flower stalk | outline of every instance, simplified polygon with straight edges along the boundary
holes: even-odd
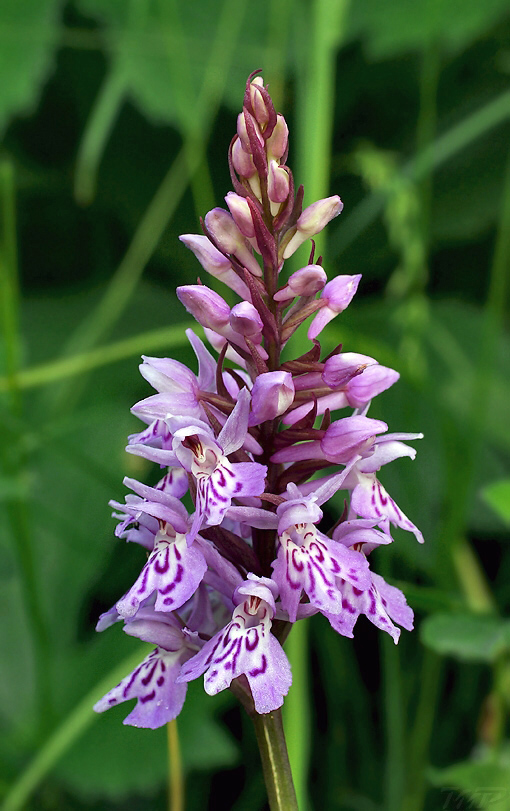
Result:
[[[297,801],[289,761],[282,720],[281,709],[277,709],[270,713],[261,715],[254,714],[253,719],[262,765],[270,809],[274,811],[298,811]]]

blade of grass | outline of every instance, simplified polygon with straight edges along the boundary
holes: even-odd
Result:
[[[385,775],[385,808],[389,811],[402,808],[402,803],[404,794],[406,767],[405,731],[402,684],[399,650],[388,635],[384,634],[382,640],[383,685],[385,701],[386,754]]]
[[[113,669],[85,695],[72,712],[68,715],[40,748],[31,762],[11,788],[2,805],[2,811],[20,811],[41,782],[51,771],[59,760],[76,742],[80,737],[100,716],[93,711],[93,705],[128,673],[134,669],[148,652],[150,646],[138,646],[136,651]]]
[[[66,358],[62,358],[22,370],[17,373],[17,384],[20,390],[40,387],[84,373],[140,354],[162,349],[171,349],[188,344],[185,333],[186,329],[196,327],[196,323],[184,322],[171,327],[167,327],[142,333],[123,340]],[[9,381],[7,376],[0,378],[0,392],[8,390]]]
[[[488,131],[510,118],[510,91],[505,91],[438,137],[431,144],[402,167],[402,173],[418,181],[438,168]],[[366,197],[356,207],[331,233],[329,243],[330,256],[336,258],[354,242],[379,215],[385,202],[385,195],[378,193]]]
[[[113,328],[136,290],[144,269],[177,207],[191,178],[202,164],[212,119],[220,101],[236,39],[235,34],[240,28],[247,1],[226,0],[217,27],[209,61],[204,74],[204,81],[193,112],[198,116],[197,130],[200,134],[200,139],[185,132],[183,136],[184,143],[143,216],[125,255],[95,310],[76,330],[64,350],[64,355],[91,348]],[[65,403],[67,408],[74,404],[81,390],[74,383],[72,391],[69,387],[62,388],[57,401],[57,409]]]
[[[126,73],[115,63],[104,80],[86,124],[78,151],[76,162],[74,190],[75,198],[80,205],[87,205],[91,203],[95,195],[97,180],[98,168],[108,139],[110,135],[125,97],[127,88]]]
[[[12,486],[6,494],[5,504],[30,632],[36,671],[36,698],[40,733],[44,733],[51,723],[52,713],[52,693],[50,675],[50,649],[47,625],[40,599],[40,588],[32,545],[31,518],[24,472],[26,461],[24,452],[20,445],[12,443],[9,426],[0,422],[0,464],[6,479]],[[20,356],[18,271],[16,241],[16,212],[14,171],[11,164],[3,161],[0,165],[0,284],[0,311],[2,315],[2,333],[5,347],[6,387],[12,420],[19,421],[22,409],[18,370]]]
[[[293,6],[292,0],[272,0],[269,9],[267,36],[264,63],[264,71],[267,75],[270,83],[271,96],[276,110],[280,111],[284,100],[284,84],[287,50],[287,44],[290,32],[291,11]]]
[[[297,158],[298,170],[296,176],[298,183],[303,183],[305,191],[305,206],[328,195],[331,159],[331,145],[335,92],[336,53],[345,32],[346,19],[350,0],[315,0],[311,7],[311,15],[309,21],[304,10],[299,19],[301,27],[301,49],[306,56],[299,63],[298,79],[299,89],[297,96],[299,100],[297,123],[298,137]],[[315,236],[318,257],[323,250],[325,233]]]
[[[480,338],[479,350],[473,383],[469,418],[470,438],[468,443],[463,442],[462,454],[463,464],[457,472],[455,485],[457,510],[452,508],[447,528],[447,536],[452,544],[451,551],[459,579],[468,600],[480,610],[494,611],[494,602],[492,594],[476,555],[464,536],[466,519],[473,494],[475,465],[480,450],[488,398],[493,383],[496,366],[497,346],[501,333],[509,289],[508,268],[510,264],[510,155],[509,151],[502,193],[501,211],[490,276],[489,287]]]

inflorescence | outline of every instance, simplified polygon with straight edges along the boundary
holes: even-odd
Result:
[[[422,434],[389,434],[386,423],[366,416],[371,400],[398,380],[398,373],[367,356],[337,348],[322,360],[318,337],[327,323],[348,306],[356,292],[361,276],[341,275],[328,281],[312,239],[309,263],[282,281],[283,264],[303,243],[321,231],[343,208],[337,195],[316,202],[302,210],[303,188],[296,189],[287,163],[288,130],[284,117],[277,113],[260,75],[248,78],[241,115],[228,154],[234,190],[226,195],[227,209],[215,208],[204,217],[203,234],[181,236],[205,270],[233,290],[241,300],[231,308],[220,295],[201,283],[176,288],[179,299],[204,330],[214,355],[191,329],[186,333],[198,360],[198,375],[175,359],[144,357],[139,370],[156,391],[131,409],[148,427],[129,438],[127,451],[159,465],[165,474],[154,488],[127,477],[124,482],[131,491],[123,504],[114,502],[117,536],[145,547],[148,558],[134,586],[98,621],[98,631],[122,620],[125,632],[157,646],[143,662],[94,706],[98,712],[135,697],[138,701],[124,723],[154,729],[175,718],[183,706],[188,682],[202,676],[209,695],[232,686],[249,711],[266,714],[280,707],[291,684],[291,669],[281,644],[293,624],[320,611],[338,633],[351,638],[360,613],[398,642],[401,626],[411,631],[414,617],[402,593],[369,568],[368,557],[373,548],[391,543],[390,525],[411,531],[421,543],[422,535],[386,491],[376,476],[381,467],[401,456],[415,457],[415,450],[402,441],[420,439]],[[309,350],[297,359],[281,361],[282,351],[295,330],[309,317]],[[339,491],[345,494],[345,510],[328,535],[317,527],[323,516],[321,507]],[[333,421],[331,413],[350,408],[349,414]],[[181,499],[189,493],[190,515]]]

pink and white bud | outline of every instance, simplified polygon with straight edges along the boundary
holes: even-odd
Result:
[[[343,208],[343,204],[338,194],[334,196],[320,200],[306,208],[300,216],[296,224],[296,231],[285,247],[283,257],[285,259],[289,258],[300,246],[307,239],[321,232],[328,223],[334,218],[340,214]]]
[[[251,412],[249,420],[249,426],[258,425],[264,421],[271,420],[281,415],[292,405],[295,391],[291,373],[280,371],[272,371],[257,376],[252,389]]]
[[[249,338],[255,343],[260,343],[263,326],[261,317],[255,307],[249,301],[244,301],[235,305],[232,309],[230,315],[230,324],[237,333]]]
[[[180,301],[191,315],[203,326],[221,333],[229,324],[230,308],[225,300],[218,294],[204,285],[187,285],[177,287],[176,293]]]
[[[398,380],[400,376],[398,372],[390,368],[377,364],[369,366],[362,374],[352,379],[348,385],[345,391],[349,405],[354,408],[362,408],[373,398],[390,387]]]
[[[258,276],[262,276],[262,271],[250,248],[248,246],[243,235],[239,229],[230,213],[220,208],[213,208],[205,217],[205,226],[221,248],[225,253],[234,255],[239,261],[243,265],[254,275]]]
[[[343,418],[331,424],[320,441],[320,447],[326,458],[330,461],[337,464],[346,464],[356,455],[364,455],[373,445],[377,434],[382,433],[388,430],[387,424],[382,421],[360,416]]]
[[[256,120],[263,131],[269,120],[269,113],[263,97],[258,88],[263,86],[263,81],[262,77],[258,76],[250,83],[250,97]]]
[[[325,326],[339,313],[346,309],[356,292],[359,282],[361,278],[361,274],[351,276],[347,275],[337,276],[327,284],[321,294],[320,300],[322,304],[322,308],[316,314],[308,330],[308,338],[313,341],[320,333]]]
[[[248,182],[251,189],[254,194],[261,203],[262,201],[262,196],[260,179],[258,173],[255,173],[254,175],[248,178]]]
[[[326,362],[322,376],[324,383],[334,389],[342,387],[345,393],[347,404],[354,408],[360,408],[364,406],[372,399],[395,383],[399,378],[399,373],[392,369],[382,366],[374,358],[357,353],[342,353],[329,358]]]
[[[285,301],[293,298],[297,296],[304,296],[308,297],[313,296],[318,292],[323,289],[327,281],[327,275],[321,266],[313,264],[304,267],[293,273],[289,278],[286,286],[273,295],[276,301]]]
[[[266,142],[266,147],[268,158],[268,160],[275,160],[279,161],[286,152],[288,144],[288,127],[282,114],[277,114],[277,121],[272,133]]]
[[[377,364],[376,360],[368,356],[363,355],[359,353],[343,352],[332,356],[326,360],[322,374],[322,381],[333,390],[341,387],[345,388],[355,377],[363,373],[370,366]]]
[[[244,299],[250,299],[250,292],[244,281],[235,273],[229,260],[221,253],[216,248],[205,235],[186,234],[179,237],[180,241],[193,252],[204,269],[210,274],[224,283]]]
[[[256,174],[256,168],[251,154],[244,150],[240,138],[237,138],[232,147],[232,163],[236,172],[237,172],[240,177],[249,178]]]
[[[229,192],[225,198],[226,203],[235,222],[239,229],[246,238],[253,238],[255,235],[255,231],[252,217],[247,199],[233,192]]]
[[[252,150],[246,124],[246,117],[249,116],[253,124],[255,136],[261,147],[264,147],[264,140],[256,120],[246,111],[244,111],[238,115],[237,124],[237,133],[240,140],[245,151],[251,154]]]
[[[280,204],[286,200],[289,194],[290,185],[288,172],[284,168],[279,166],[276,160],[271,160],[269,164],[268,175],[268,197],[271,202]]]

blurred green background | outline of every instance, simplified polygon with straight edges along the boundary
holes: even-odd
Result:
[[[366,353],[401,372],[401,381],[372,405],[371,416],[385,418],[392,431],[424,431],[416,462],[397,460],[380,477],[393,496],[426,535],[425,548],[397,530],[395,544],[374,561],[374,567],[404,590],[417,615],[417,631],[403,634],[398,648],[361,617],[354,642],[338,637],[319,616],[288,639],[295,681],[285,709],[290,748],[302,810],[395,811],[510,807],[510,619],[510,520],[510,346],[506,319],[510,257],[510,15],[507,0],[259,0],[256,7],[245,0],[3,0],[0,6],[0,559],[0,787],[5,809],[165,809],[166,734],[122,727],[125,706],[94,717],[91,704],[142,658],[144,650],[117,627],[96,635],[95,620],[131,585],[141,566],[141,550],[115,541],[108,499],[123,499],[122,475],[147,476],[143,461],[124,453],[125,438],[138,424],[128,408],[149,392],[137,369],[140,354],[175,356],[195,367],[183,333],[190,321],[174,294],[175,285],[194,282],[201,269],[176,237],[199,230],[198,220],[230,190],[226,155],[249,72],[259,67],[291,129],[290,167],[305,186],[305,203],[338,192],[346,208],[319,242],[328,274],[364,274],[356,300],[323,334],[326,350],[342,340],[345,350]],[[196,683],[178,722],[189,809],[263,810],[264,792],[253,733],[229,694],[210,699]],[[308,261],[305,248],[294,259],[293,270]]]

